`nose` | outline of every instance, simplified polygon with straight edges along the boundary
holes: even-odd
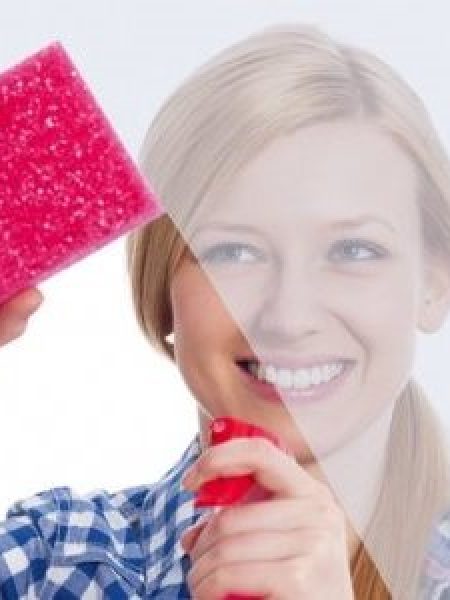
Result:
[[[317,271],[306,267],[302,268],[300,260],[285,260],[275,274],[272,281],[268,282],[267,291],[254,322],[252,332],[255,336],[264,346],[286,344],[295,341],[296,348],[302,339],[316,334],[324,330],[329,314],[320,275]]]

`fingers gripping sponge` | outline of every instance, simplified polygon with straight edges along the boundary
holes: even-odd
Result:
[[[0,303],[24,288],[32,286],[98,249],[130,230],[161,215],[163,208],[133,162],[61,44],[55,42],[0,75]]]

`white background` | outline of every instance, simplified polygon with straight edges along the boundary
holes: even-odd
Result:
[[[0,349],[1,455],[0,518],[15,500],[56,485],[68,485],[81,493],[102,487],[111,491],[156,480],[176,461],[197,431],[195,402],[174,366],[154,353],[141,335],[134,320],[125,268],[124,237],[40,285],[45,303],[31,319],[26,336]],[[132,155],[135,159],[149,123],[164,99],[196,67],[225,46],[265,26],[286,21],[312,21],[344,41],[361,44],[394,65],[422,96],[447,147],[450,139],[448,72],[450,60],[449,3],[433,1],[323,1],[297,2],[285,0],[132,0],[22,1],[0,3],[0,72],[56,39],[63,43]],[[446,363],[449,346],[448,330],[425,341],[418,354],[417,372],[438,405],[446,424],[450,416],[445,404],[450,392]]]

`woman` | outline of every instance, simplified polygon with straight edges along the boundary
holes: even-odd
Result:
[[[128,241],[128,259],[137,319],[152,345],[175,362],[198,402],[200,432],[175,466],[158,483],[113,494],[104,493],[80,498],[66,488],[55,488],[16,504],[8,513],[0,539],[0,589],[4,597],[91,597],[224,598],[229,591],[275,599],[302,598],[444,598],[450,591],[444,548],[447,508],[449,504],[448,467],[438,423],[421,389],[411,378],[414,331],[434,332],[443,325],[450,303],[450,197],[448,161],[419,99],[387,66],[365,52],[338,44],[314,28],[288,25],[261,32],[224,51],[185,82],[165,104],[153,122],[142,149],[141,164],[169,213],[131,235]],[[315,456],[325,459],[351,439],[363,435],[396,394],[380,491],[366,527],[358,532],[339,506]],[[197,523],[202,512],[192,506],[193,494],[204,480],[250,471],[272,498],[207,514],[205,522]],[[274,341],[301,354],[301,376],[311,367],[311,379],[294,394],[273,363],[259,364],[257,378],[273,380],[286,403],[263,400],[255,390],[271,387],[243,376],[238,358],[258,357],[248,340],[265,349]],[[286,443],[291,456],[260,440],[234,440],[208,449],[206,432],[212,420],[230,414],[272,430]],[[342,374],[340,386],[326,396],[334,402],[295,404]],[[253,236],[236,239],[236,226],[244,224]],[[340,422],[321,440],[321,426]],[[237,249],[245,250],[243,263],[235,259]],[[370,213],[371,223],[360,223]]]

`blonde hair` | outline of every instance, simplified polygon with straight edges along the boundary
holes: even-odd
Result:
[[[190,249],[181,235],[195,211],[212,189],[227,185],[240,168],[273,139],[311,123],[347,117],[370,120],[400,145],[417,166],[420,183],[418,197],[421,212],[424,249],[431,254],[439,253],[450,263],[450,173],[448,160],[421,100],[389,66],[366,51],[337,43],[312,25],[287,24],[269,28],[233,45],[203,65],[168,98],[150,125],[141,152],[139,164],[169,213],[132,233],[127,240],[127,257],[135,312],[142,331],[154,348],[174,361],[173,347],[164,338],[172,329],[170,294],[171,279],[184,255]],[[398,400],[393,418],[385,480],[368,534],[376,537],[379,524],[394,523],[396,531],[407,531],[412,518],[416,524],[414,540],[397,538],[382,541],[386,560],[392,571],[389,575],[389,591],[362,543],[352,562],[351,569],[356,599],[382,600],[392,597],[410,600],[417,588],[424,549],[433,521],[449,504],[448,465],[443,439],[436,416],[417,382],[410,380]],[[409,542],[419,549],[413,554],[406,547]],[[178,216],[175,225],[170,214]]]

